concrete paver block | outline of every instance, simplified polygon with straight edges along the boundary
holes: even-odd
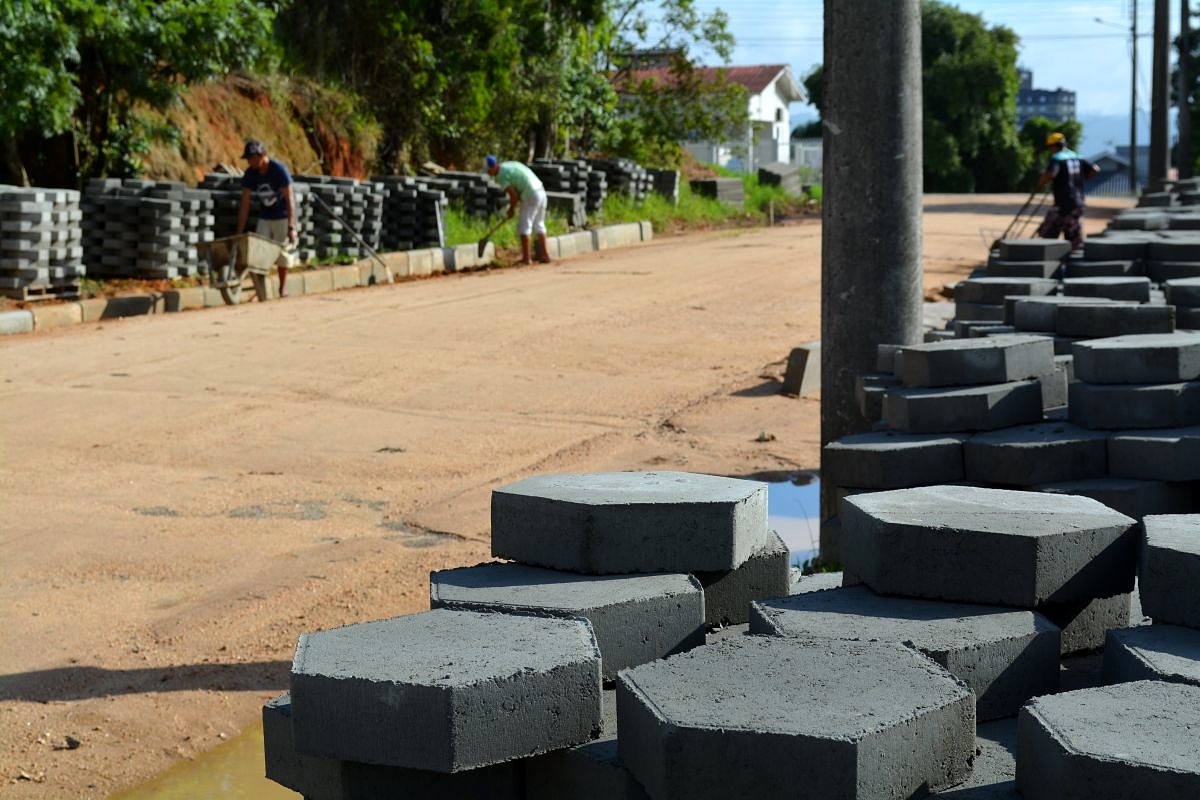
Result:
[[[959,783],[970,774],[975,744],[975,698],[967,687],[924,656],[899,644],[824,640],[804,641],[789,637],[745,636],[730,639],[624,672],[617,683],[620,758],[655,800],[743,797],[770,800],[803,796],[836,800],[844,798],[908,798],[921,789],[937,789]]]
[[[1066,304],[1059,307],[1056,318],[1056,333],[1061,336],[1092,339],[1141,334],[1169,334],[1175,331],[1175,310],[1173,306],[1114,303],[1100,304]]]
[[[603,732],[599,738],[586,744],[527,760],[525,766],[527,800],[561,800],[566,797],[575,800],[649,800],[649,796],[621,761],[618,751],[618,735],[615,690],[605,690],[603,700]]]
[[[1200,380],[1165,384],[1095,384],[1078,381],[1069,385],[1069,418],[1071,422],[1084,428],[1113,430],[1134,429],[1167,429],[1200,425]]]
[[[1148,514],[1189,514],[1195,509],[1190,484],[1125,478],[1098,478],[1040,484],[1033,486],[1036,491],[1064,495],[1077,495],[1091,498],[1138,521]]]
[[[955,319],[959,321],[984,321],[1000,325],[1004,320],[1004,305],[1000,303],[993,304],[975,303],[962,300],[955,300]]]
[[[1200,377],[1200,333],[1176,333],[1129,335],[1077,342],[1072,346],[1076,376],[1081,381],[1098,384],[1158,384],[1190,381]]]
[[[653,238],[653,228],[652,223],[648,220],[642,220],[637,223],[639,227],[642,241],[651,241]]]
[[[821,386],[821,341],[813,341],[792,349],[789,354],[781,389],[782,394],[792,396],[810,396],[819,394]]]
[[[1163,286],[1166,302],[1170,304],[1187,307],[1195,307],[1200,306],[1200,278],[1181,278],[1166,281]],[[1200,263],[1195,267],[1200,270]]]
[[[642,242],[642,232],[639,223],[623,223],[592,228],[593,246],[595,250],[602,250],[633,245]]]
[[[775,531],[770,531],[765,543],[735,570],[712,572],[697,572],[693,574],[703,587],[705,623],[711,628],[746,623],[749,619],[751,601],[786,595],[790,587],[790,553],[787,546]]]
[[[991,430],[1042,421],[1043,398],[1040,380],[1027,380],[1007,383],[945,388],[898,388],[887,390],[884,395],[883,415],[892,429],[916,434]]]
[[[1108,630],[1129,626],[1131,618],[1132,592],[1123,592],[1107,597],[1099,597],[1085,600],[1040,604],[1034,609],[1060,629],[1061,654],[1065,656],[1095,651],[1103,647]]]
[[[1042,261],[1020,261],[995,258],[989,258],[986,268],[987,277],[1010,278],[1037,278],[1041,279],[1056,278],[1062,274],[1062,263],[1056,260]]]
[[[1007,296],[1037,296],[1053,294],[1058,288],[1059,284],[1057,280],[1038,278],[1017,278],[982,277],[963,280],[956,285],[954,292],[954,300],[969,303],[996,305],[1002,305]]]
[[[1145,303],[1150,300],[1150,282],[1147,277],[1123,277],[1066,278],[1062,282],[1062,291],[1065,296],[1100,297],[1115,300],[1124,300]]]
[[[35,331],[41,331],[83,323],[82,308],[78,302],[68,302],[49,305],[40,305],[31,309]]]
[[[1189,481],[1200,480],[1200,426],[1161,430],[1127,431],[1110,434],[1108,440],[1109,471],[1113,476],[1168,481]]]
[[[1015,786],[1016,762],[1017,722],[1016,717],[980,723],[977,727],[976,738],[976,755],[971,776],[963,784],[933,794],[940,800],[1022,800]]]
[[[750,634],[904,643],[917,648],[964,682],[975,694],[978,720],[986,720],[1015,715],[1030,697],[1057,691],[1059,683],[1060,629],[1038,614],[1028,610],[877,595],[867,587],[846,587],[754,602],[750,622]]]
[[[964,477],[963,443],[968,439],[968,434],[909,434],[893,431],[884,431],[849,435],[828,444],[822,450],[822,480],[831,485],[869,489],[894,489],[961,481]]]
[[[789,591],[789,595],[801,594],[835,589],[843,587],[843,572],[825,572],[799,576],[793,581]]]
[[[181,289],[169,290],[163,293],[164,303],[164,311],[169,312],[176,312],[205,307],[204,292],[204,287],[186,287]]]
[[[295,751],[290,694],[283,694],[263,706],[263,732],[266,777],[299,793],[309,800],[372,800],[383,797],[430,797],[444,795],[459,798],[487,798],[491,800],[523,800],[524,775],[521,762],[511,762],[453,774],[448,774],[398,767],[381,766],[301,754]]]
[[[541,566],[587,573],[676,572],[735,570],[765,541],[767,529],[767,487],[765,483],[689,473],[667,471],[540,475],[493,490],[491,511],[493,556]]]
[[[32,312],[27,310],[14,310],[12,311],[0,312],[0,335],[22,333],[31,333],[34,329],[34,318]]]
[[[1084,256],[1086,260],[1093,261],[1116,260],[1140,260],[1146,257],[1148,242],[1142,238],[1136,238],[1127,235],[1120,237],[1089,237],[1084,246]]]
[[[1138,571],[1138,579],[1143,611],[1157,623],[1168,623],[1200,629],[1200,514],[1149,515],[1143,520],[1144,534]]]
[[[1002,259],[1017,261],[1038,261],[1057,260],[1069,255],[1071,247],[1069,242],[1065,240],[1038,238],[1030,239],[1009,239],[1001,240],[998,245],[999,254]]]
[[[293,276],[289,276],[289,280],[303,276],[304,286],[304,291],[306,295],[325,293],[335,290],[332,271],[327,268],[318,268],[297,273]]]
[[[1105,433],[1084,429],[1067,423],[1049,422],[975,434],[964,443],[965,479],[975,482],[1017,486],[1106,476],[1108,439]]]
[[[205,308],[220,307],[224,306],[225,302],[219,290],[211,287],[203,287],[203,300]],[[243,293],[243,300],[248,296],[253,296],[253,293]]]
[[[1105,645],[1103,667],[1104,683],[1109,684],[1147,680],[1156,680],[1191,684],[1200,687],[1200,630],[1167,624],[1156,624],[1147,626],[1110,630]]]
[[[395,278],[399,278],[408,277],[412,274],[409,262],[409,251],[394,251],[390,252],[379,253],[380,256],[388,266]]]
[[[1023,332],[1053,334],[1057,328],[1057,314],[1060,307],[1067,305],[1108,303],[1113,301],[1055,295],[1038,297],[1012,297],[1005,300],[1006,316],[1005,321]]]
[[[876,362],[876,372],[886,374],[895,374],[896,370],[896,360],[897,354],[904,345],[881,343],[877,345]]]
[[[1200,262],[1167,262],[1148,260],[1144,262],[1147,276],[1155,283],[1162,284],[1169,281],[1190,279],[1191,278],[1200,277]]]
[[[353,265],[338,265],[329,269],[332,278],[334,291],[346,289],[355,288],[360,287],[360,272],[357,266]]]
[[[1018,722],[1017,785],[1025,800],[1107,800],[1111,798],[1150,798],[1172,800],[1200,797],[1200,749],[1196,745],[1196,731],[1200,729],[1200,687],[1156,681],[1142,681],[1079,690],[1035,699],[1021,711]]]
[[[877,421],[883,417],[883,398],[886,391],[894,387],[900,387],[899,381],[892,374],[872,373],[866,373],[856,377],[855,384],[855,393],[856,403],[860,411],[868,421]]]
[[[353,761],[449,773],[483,767],[582,743],[593,738],[600,725],[601,661],[594,634],[587,620],[485,613],[442,609],[301,635],[291,671],[291,690],[296,748],[301,753]]]
[[[902,347],[896,360],[897,375],[906,387],[954,386],[1003,383],[1036,377],[1052,371],[1054,352],[1052,340],[1046,337],[1025,335],[1008,335],[974,339],[962,339]]]
[[[605,680],[614,680],[617,671],[703,644],[706,596],[701,584],[687,574],[588,576],[513,563],[490,563],[430,573],[431,607],[488,612],[541,613],[585,618],[591,622],[601,654]]]
[[[1061,277],[1072,278],[1107,277],[1140,276],[1145,275],[1143,262],[1127,260],[1114,260],[1098,261],[1076,260],[1072,259],[1067,264]]]
[[[1031,608],[1046,602],[1058,603],[1109,596],[1132,590],[1137,537],[1135,521],[1088,498],[961,486],[934,486],[855,495],[843,499],[839,516],[842,523],[841,557],[846,568],[879,593]]]

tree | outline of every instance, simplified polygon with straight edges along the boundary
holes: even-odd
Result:
[[[802,80],[807,96],[807,103],[818,111],[818,120],[797,127],[791,134],[792,139],[820,138],[823,134],[821,119],[824,86],[823,81],[823,65],[815,65]]]
[[[1082,136],[1082,124],[1076,120],[1054,121],[1039,115],[1026,121],[1019,134],[1020,139],[1030,156],[1028,168],[1022,182],[1022,188],[1032,190],[1036,184],[1038,178],[1044,171],[1048,160],[1046,140],[1051,133],[1060,132],[1064,134],[1069,145],[1078,146]]]

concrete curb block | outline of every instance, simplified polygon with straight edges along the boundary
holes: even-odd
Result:
[[[217,290],[201,286],[105,298],[92,298],[70,303],[0,313],[0,335],[25,333],[121,317],[168,313],[226,305]],[[486,267],[495,260],[495,245],[489,241],[481,258],[476,255],[476,245],[379,253],[395,279],[414,277]],[[294,297],[388,283],[384,269],[373,257],[354,264],[290,272],[288,285],[289,295]],[[590,229],[548,238],[551,259],[558,260],[597,250],[634,245],[652,239],[653,231],[649,220]],[[271,274],[268,286],[269,299],[278,299],[278,278]],[[255,293],[243,293],[243,302],[253,301]]]

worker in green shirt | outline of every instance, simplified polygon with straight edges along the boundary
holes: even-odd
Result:
[[[545,221],[547,205],[547,196],[542,183],[535,173],[522,163],[514,161],[499,162],[496,156],[489,154],[486,158],[486,170],[508,194],[509,199],[508,218],[513,217],[519,205],[518,231],[522,248],[522,264],[531,264],[531,234],[536,232],[540,246],[540,262],[549,263]]]

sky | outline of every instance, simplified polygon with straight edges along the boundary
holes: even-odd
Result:
[[[1077,115],[1084,123],[1085,140],[1078,148],[1086,154],[1097,152],[1113,143],[1127,144],[1131,78],[1130,27],[1132,0],[1093,0],[1089,2],[1034,0],[951,0],[951,4],[971,13],[981,14],[987,24],[1008,26],[1020,37],[1019,64],[1032,70],[1035,88],[1062,88],[1076,91]],[[697,8],[708,11],[718,7],[729,13],[731,29],[738,43],[732,58],[732,64],[790,63],[798,81],[822,60],[823,0],[696,0]],[[1151,33],[1153,25],[1153,0],[1137,1],[1139,37],[1138,66],[1139,143],[1148,143],[1150,90]],[[793,124],[815,118],[815,111],[804,104],[792,108]],[[1179,32],[1179,2],[1170,1],[1172,37]],[[701,58],[707,64],[719,63],[711,53]]]

